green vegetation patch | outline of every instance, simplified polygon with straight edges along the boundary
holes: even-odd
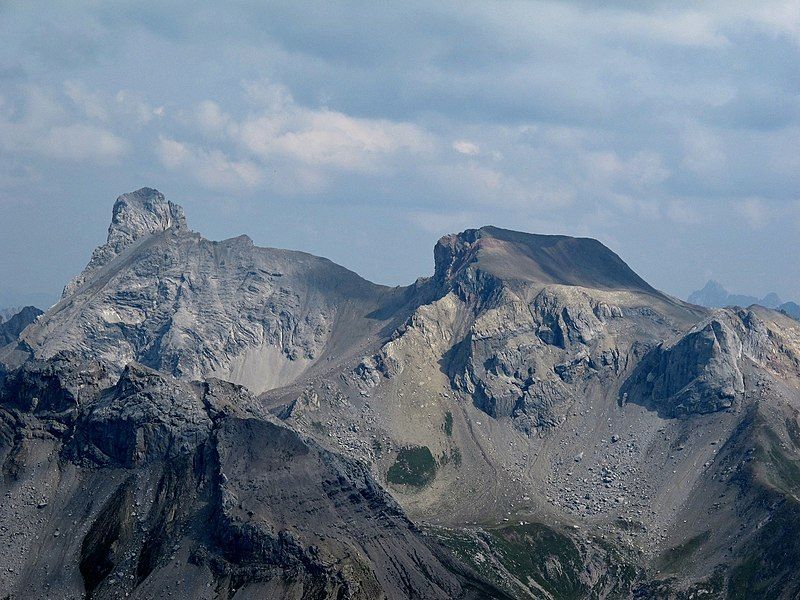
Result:
[[[517,597],[520,590],[509,581],[503,574],[502,570],[498,566],[492,550],[488,544],[484,533],[440,529],[431,530],[436,539],[447,548],[460,560],[469,566],[499,588],[508,593],[513,597]]]
[[[409,446],[400,450],[394,463],[389,469],[387,475],[387,481],[392,484],[405,485],[421,488],[432,482],[436,474],[436,462],[428,447],[424,446]]]
[[[662,570],[672,572],[676,571],[682,567],[710,537],[710,532],[706,531],[691,538],[684,543],[673,548],[668,549],[664,554],[661,561]]]
[[[445,414],[445,416],[443,428],[445,433],[448,437],[452,437],[453,427],[453,417],[452,412],[448,411]]]
[[[589,590],[580,579],[585,570],[584,560],[579,550],[570,538],[546,526],[539,524],[515,525],[491,531],[494,541],[493,546],[505,568],[519,580],[529,585],[534,581],[556,599],[583,599],[588,597]]]
[[[766,460],[772,463],[773,469],[768,472],[773,484],[779,489],[785,493],[792,495],[800,494],[800,468],[797,461],[787,455],[782,449],[782,442],[779,436],[770,428],[764,426],[763,430],[765,434],[766,440],[765,448],[761,448],[762,451],[761,458]]]
[[[797,566],[800,562],[800,509],[795,501],[781,501],[779,495],[770,491],[764,491],[760,500],[765,505],[771,505],[775,507],[768,521],[759,529],[757,534],[744,548],[738,564],[731,569],[727,590],[727,598],[735,600],[748,600],[754,598],[800,597],[800,585],[797,581]]]
[[[556,600],[578,600],[604,598],[612,599],[631,598],[634,585],[643,578],[641,570],[624,557],[612,543],[601,540],[594,540],[596,553],[586,553],[587,548],[569,536],[543,524],[533,523],[521,525],[509,525],[489,530],[475,530],[431,529],[432,534],[458,558],[515,598],[546,597]],[[524,586],[529,594],[520,594],[519,584]],[[598,578],[587,577],[590,572]],[[661,597],[656,594],[642,597]]]

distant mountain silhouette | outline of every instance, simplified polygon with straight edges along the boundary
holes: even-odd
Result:
[[[792,301],[784,302],[776,293],[771,292],[760,298],[751,295],[731,294],[717,281],[709,280],[703,288],[689,295],[688,302],[710,308],[720,308],[730,306],[746,307],[756,304],[783,312],[796,319],[800,319],[800,305]]]

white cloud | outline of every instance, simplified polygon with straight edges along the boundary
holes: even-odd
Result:
[[[107,107],[107,103],[99,93],[88,91],[82,83],[77,81],[66,81],[64,84],[64,91],[68,98],[76,105],[90,118],[102,121],[107,121],[109,117]]]
[[[226,133],[227,128],[231,125],[232,121],[229,115],[223,112],[217,103],[210,100],[205,100],[198,105],[195,114],[197,123],[202,131],[207,135],[214,136],[219,136]]]
[[[187,145],[169,138],[160,135],[156,150],[157,154],[163,165],[168,168],[173,169],[177,168],[187,163],[187,159],[191,156]]]
[[[351,117],[343,113],[324,109],[317,110],[291,105],[287,110],[277,113],[267,111],[243,120],[234,131],[236,140],[242,148],[264,160],[269,160],[276,157],[288,158],[308,166],[327,167],[347,171],[363,172],[371,171],[387,165],[387,160],[395,154],[404,152],[415,153],[428,152],[432,147],[432,137],[415,125],[395,122],[383,119],[368,119]]]
[[[208,149],[175,140],[164,136],[160,136],[156,148],[156,153],[163,165],[170,169],[184,169],[204,186],[215,189],[232,189],[251,188],[260,184],[263,179],[262,171],[258,166],[250,161],[240,161],[232,160],[221,151],[216,149]]]
[[[128,151],[128,143],[123,139],[108,130],[91,125],[78,123],[70,125],[53,127],[44,137],[37,141],[36,145],[43,154],[60,159],[78,161],[105,163],[116,161]]]
[[[244,91],[246,99],[258,110],[262,110],[273,113],[278,113],[285,112],[291,109],[295,104],[294,100],[288,88],[284,85],[267,80],[248,80],[242,82],[242,87]]]
[[[27,154],[68,161],[104,164],[114,162],[127,153],[130,147],[128,142],[105,126],[72,119],[70,113],[56,99],[55,95],[37,86],[22,86],[16,89],[18,96],[15,104],[0,96],[0,150],[11,152],[16,156]],[[78,88],[70,88],[66,93],[85,99],[86,111],[93,113],[96,118],[102,116],[97,107],[91,101],[80,96]]]
[[[226,112],[214,101],[206,100],[199,103],[186,121],[214,145],[214,149],[194,147],[164,136],[159,139],[158,152],[163,164],[171,168],[185,167],[203,183],[217,188],[222,180],[226,186],[231,183],[228,175],[232,173],[250,188],[263,181],[263,173],[272,172],[271,182],[285,191],[315,193],[322,191],[333,176],[349,173],[375,173],[392,169],[400,155],[432,153],[436,144],[435,137],[416,125],[384,119],[359,118],[324,108],[310,108],[297,104],[285,87],[269,82],[247,82],[243,84],[246,97],[255,109],[248,114],[237,119]],[[211,162],[217,166],[211,178],[197,165]]]
[[[481,217],[480,213],[471,211],[457,211],[450,213],[446,212],[424,211],[412,211],[407,216],[410,221],[421,229],[434,235],[441,236],[452,232],[461,231],[470,227],[474,227]]]
[[[750,24],[758,25],[764,27],[774,35],[786,36],[796,43],[800,43],[800,0],[774,0],[772,1],[752,2],[725,2],[718,6],[715,12],[719,18],[731,23],[736,23],[740,28]]]
[[[139,126],[148,124],[154,117],[161,117],[164,113],[164,107],[153,108],[140,94],[126,90],[120,90],[114,95],[90,89],[81,81],[75,80],[69,80],[64,83],[64,93],[85,116],[93,120],[104,122],[110,122],[114,116],[117,120],[123,120],[126,125],[134,124]]]
[[[522,180],[514,175],[491,166],[485,166],[473,160],[466,163],[428,165],[426,169],[429,180],[437,190],[437,195],[446,198],[458,199],[460,205],[489,206],[508,208],[522,208],[534,210],[551,210],[568,206],[574,200],[574,190],[567,186],[563,186],[544,179],[537,181]]]
[[[478,145],[472,142],[465,140],[458,140],[452,143],[452,147],[456,152],[467,155],[477,155],[480,153],[480,149]]]
[[[727,155],[723,144],[715,132],[696,124],[684,128],[683,137],[684,156],[682,163],[685,168],[702,176],[710,176],[721,173],[727,164]]]
[[[184,12],[156,7],[133,9],[110,20],[107,9],[88,8],[79,15],[62,3],[1,19],[0,192],[21,197],[34,190],[43,198],[56,181],[75,185],[73,160],[118,165],[86,171],[98,179],[123,181],[132,174],[174,176],[199,199],[202,186],[231,193],[208,192],[243,204],[297,202],[312,220],[321,214],[356,215],[374,241],[392,227],[388,214],[400,218],[412,212],[430,224],[441,214],[451,230],[492,221],[519,228],[553,224],[552,229],[618,239],[630,257],[652,265],[665,287],[685,276],[699,247],[714,247],[738,266],[752,247],[732,241],[731,229],[742,235],[745,220],[788,257],[796,240],[798,213],[786,211],[800,188],[800,115],[796,82],[788,75],[800,49],[800,0],[689,0],[630,3],[615,2],[502,0],[458,5],[418,2],[399,6],[343,3],[334,10],[310,10],[304,3],[283,3],[280,18],[267,20],[261,7],[205,12],[201,19],[186,19]],[[799,271],[773,261],[763,265],[779,281],[800,281]],[[355,267],[364,259],[351,249],[340,251]],[[108,30],[102,39],[94,37],[97,24]]]
[[[116,103],[118,112],[124,117],[131,117],[135,120],[137,124],[142,125],[149,123],[155,117],[162,117],[164,113],[164,106],[154,108],[143,98],[141,94],[125,90],[120,90],[115,94],[114,99]]]
[[[387,120],[353,117],[342,112],[323,108],[310,108],[298,104],[285,86],[267,81],[243,82],[247,98],[256,106],[256,111],[237,122],[228,122],[228,133],[241,148],[265,161],[284,157],[310,167],[325,167],[343,171],[366,172],[387,166],[392,156],[401,153],[426,153],[432,151],[434,144],[433,136],[415,124]],[[212,107],[213,103],[204,103],[204,112],[211,114],[206,117],[219,121],[230,118],[217,113]]]
[[[712,12],[702,12],[698,10],[676,11],[672,9],[667,11],[659,11],[649,14],[633,12],[614,13],[608,24],[628,37],[635,36],[640,36],[652,41],[679,46],[717,48],[729,44],[727,37],[720,31],[720,27]]]

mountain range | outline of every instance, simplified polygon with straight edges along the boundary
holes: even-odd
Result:
[[[300,252],[256,247],[246,235],[216,243],[190,230],[182,208],[145,187],[116,199],[106,243],[95,250],[85,270],[66,284],[61,300],[0,348],[0,463],[3,472],[0,511],[0,588],[11,598],[510,598],[796,598],[800,589],[800,323],[781,312],[757,305],[712,309],[659,292],[631,270],[620,257],[594,239],[528,234],[488,226],[442,237],[433,248],[434,273],[402,288],[377,285],[330,261]]]
[[[761,298],[754,296],[734,294],[729,293],[721,284],[713,280],[709,280],[703,288],[689,295],[688,302],[711,308],[720,308],[730,306],[740,306],[744,307],[756,304],[783,312],[796,319],[800,319],[800,305],[793,301],[783,302],[777,294],[772,292]]]

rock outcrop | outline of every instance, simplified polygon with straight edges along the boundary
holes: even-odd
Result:
[[[24,329],[38,318],[44,312],[37,308],[32,306],[27,306],[10,316],[8,320],[4,321],[0,318],[0,347],[15,342]]]
[[[615,254],[594,240],[524,234],[490,227],[443,237],[436,245],[434,278],[419,285],[421,297],[433,287],[440,299],[423,303],[377,355],[364,359],[357,372],[374,384],[376,371],[392,377],[403,370],[405,363],[425,353],[444,366],[454,390],[469,396],[477,407],[493,418],[510,418],[527,433],[558,425],[570,403],[585,395],[588,386],[617,378],[625,368],[635,347],[654,339],[665,338],[686,327],[699,315],[695,310],[652,289]]]
[[[753,368],[777,374],[791,382],[795,382],[800,372],[800,363],[795,342],[784,338],[785,333],[771,328],[766,320],[754,309],[719,310],[678,339],[660,344],[644,356],[620,390],[620,402],[635,402],[655,408],[666,416],[674,418],[734,409],[741,406],[745,392],[745,373]]]
[[[694,414],[702,414],[731,408],[736,400],[741,398],[744,392],[743,375],[739,367],[743,347],[740,339],[723,318],[714,318],[696,327],[674,344],[662,344],[645,356],[621,390],[623,400],[652,405],[669,417],[684,417]]]
[[[353,273],[326,260],[298,252],[255,247],[247,235],[214,243],[187,229],[182,208],[166,201],[160,193],[146,188],[117,199],[107,244],[97,249],[85,271],[66,288],[64,298],[22,337],[22,348],[37,358],[48,358],[63,350],[76,351],[82,358],[103,360],[119,369],[133,361],[187,380],[216,376],[246,385],[256,393],[289,384],[318,364],[326,366],[397,317],[391,309],[386,319],[378,317],[385,306],[394,307],[403,297],[395,290],[369,283]]]
[[[170,230],[187,230],[187,225],[182,207],[166,200],[162,193],[150,188],[142,188],[136,191],[118,197],[113,207],[112,220],[108,230],[107,242],[94,251],[89,263],[82,273],[78,275],[65,286],[62,297],[69,296],[102,268],[135,242],[141,241],[154,234]]]
[[[0,385],[0,462],[3,466],[0,542],[15,549],[2,552],[1,588],[15,597],[74,597],[111,598],[121,594],[144,598],[174,594],[198,597],[275,594],[311,598],[366,598],[389,597],[462,598],[505,597],[455,561],[435,542],[425,539],[364,466],[330,453],[271,417],[244,388],[217,380],[189,384],[137,364],[128,365],[115,383],[100,363],[76,363],[73,357],[62,355],[46,361],[31,362],[7,375]],[[31,482],[38,482],[34,497],[27,493]],[[43,535],[27,536],[32,526]]]

